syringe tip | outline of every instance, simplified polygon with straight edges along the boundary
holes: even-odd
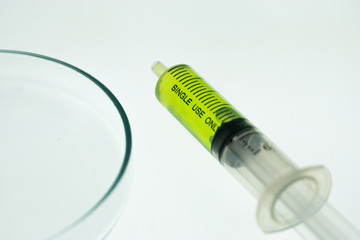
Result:
[[[160,62],[158,61],[156,62],[152,65],[152,69],[155,74],[159,77],[164,74],[167,70],[167,67]]]

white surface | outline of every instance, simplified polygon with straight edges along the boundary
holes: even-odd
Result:
[[[157,78],[150,69],[152,63],[158,59],[169,66],[181,63],[188,63],[207,80],[301,167],[322,163],[330,168],[334,181],[330,202],[352,222],[360,228],[360,191],[358,185],[360,181],[360,154],[358,137],[360,133],[360,4],[357,0],[349,1],[284,1],[237,1],[196,1],[192,0],[176,1],[161,0],[149,1],[112,0],[96,1],[33,1],[1,0],[0,5],[0,48],[24,50],[40,53],[67,61],[91,73],[111,89],[123,105],[131,122],[134,140],[132,157],[135,169],[132,193],[127,210],[107,240],[157,239],[301,239],[292,231],[265,236],[256,225],[255,214],[256,202],[156,100],[154,90]]]

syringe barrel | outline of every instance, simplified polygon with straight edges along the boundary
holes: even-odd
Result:
[[[322,167],[318,167],[300,170],[268,139],[262,134],[243,116],[193,70],[188,65],[178,65],[168,69],[158,62],[153,67],[154,72],[160,77],[156,87],[156,95],[158,99],[203,145],[209,151],[220,161],[222,165],[254,195],[259,201],[257,217],[260,226],[265,232],[277,231],[294,226],[318,210],[326,200],[329,194],[331,185],[330,176],[327,170]]]
[[[296,165],[287,158],[272,142],[261,133],[255,129],[250,131],[245,132],[235,135],[223,150],[220,160],[221,164],[239,181],[240,181],[258,200],[266,188],[276,180],[289,173],[296,171]]]
[[[254,127],[232,106],[203,79],[192,69],[186,65],[177,65],[165,71],[163,66],[162,68],[155,64],[154,69],[160,76],[159,80],[156,87],[156,95],[161,104],[170,111],[176,119],[180,121],[206,149],[211,152],[218,158],[225,144],[231,137],[235,133],[251,129]]]

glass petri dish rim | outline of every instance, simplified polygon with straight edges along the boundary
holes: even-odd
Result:
[[[125,135],[125,151],[123,159],[123,163],[114,181],[106,192],[87,212],[71,223],[52,235],[46,239],[55,239],[62,236],[64,234],[79,225],[101,206],[117,187],[124,175],[129,165],[132,143],[132,138],[130,126],[129,121],[125,112],[122,106],[115,96],[107,87],[94,77],[86,72],[68,63],[54,58],[39,54],[30,52],[15,50],[0,49],[0,53],[22,55],[41,59],[56,63],[66,67],[77,72],[89,80],[96,85],[107,95],[114,105],[118,112],[122,121],[124,129]]]

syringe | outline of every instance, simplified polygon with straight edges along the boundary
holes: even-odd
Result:
[[[194,136],[209,151],[219,160],[221,164],[259,200],[257,211],[257,220],[259,225],[264,232],[273,232],[295,227],[297,231],[307,239],[341,240],[346,239],[360,239],[360,232],[349,223],[326,202],[331,189],[331,177],[329,171],[322,166],[300,169],[292,162],[268,139],[219,94],[195,72],[188,65],[177,65],[168,69],[161,62],[156,62],[152,68],[159,78],[156,88],[156,95],[158,99]]]

